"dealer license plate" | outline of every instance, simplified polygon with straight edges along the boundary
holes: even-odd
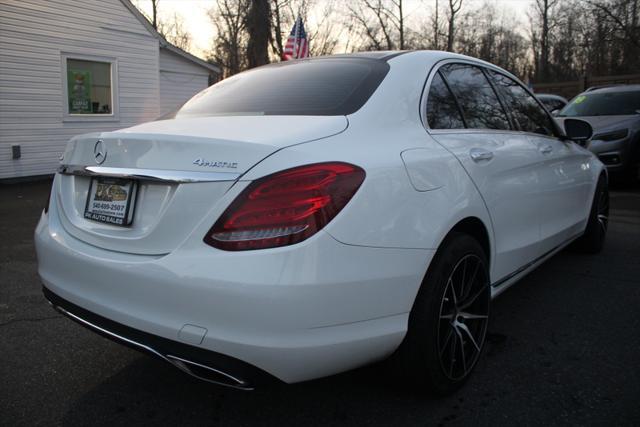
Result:
[[[137,186],[135,180],[101,177],[94,177],[91,181],[86,205],[84,215],[85,219],[121,226],[126,226],[131,225],[133,219],[133,215]]]

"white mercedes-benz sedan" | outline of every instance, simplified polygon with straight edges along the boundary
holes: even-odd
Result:
[[[591,137],[591,126],[577,119],[565,119],[562,130],[529,90],[514,76],[486,62],[446,52],[420,51],[412,52],[380,52],[300,60],[265,66],[225,79],[194,96],[170,118],[115,131],[78,136],[68,143],[35,235],[39,272],[46,297],[57,310],[96,332],[159,357],[200,379],[246,389],[270,378],[292,383],[329,375],[388,358],[397,377],[441,395],[454,391],[469,377],[483,349],[492,299],[566,245],[591,254],[601,250],[607,227],[608,204],[607,175],[599,159],[579,145]]]

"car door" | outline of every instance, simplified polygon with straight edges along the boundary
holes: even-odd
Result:
[[[513,131],[510,121],[493,88],[480,67],[468,64],[453,63],[442,66],[433,76],[427,94],[427,122],[431,136],[457,157],[475,184],[484,200],[490,215],[494,231],[495,256],[492,268],[492,277],[499,279],[506,276],[540,256],[540,217],[545,209],[541,202],[543,197],[540,186],[540,179],[536,165],[537,147],[522,133]]]
[[[546,251],[550,251],[573,237],[582,230],[589,210],[586,204],[589,178],[588,163],[588,154],[571,142],[564,142],[558,139],[552,119],[536,99],[520,84],[506,75],[491,70],[489,74],[503,97],[505,103],[519,129],[526,132],[527,137],[536,147],[537,168],[542,192],[539,199],[546,208],[541,212],[540,232],[541,246]]]

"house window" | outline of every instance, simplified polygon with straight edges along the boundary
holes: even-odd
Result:
[[[63,55],[62,59],[63,73],[63,93],[65,109],[65,120],[117,120],[117,78],[116,64],[114,59],[74,55]]]

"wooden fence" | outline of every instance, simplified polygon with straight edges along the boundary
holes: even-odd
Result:
[[[580,80],[564,82],[550,83],[537,83],[532,85],[534,93],[547,93],[560,95],[570,99],[582,92],[589,87],[619,84],[640,84],[640,74],[626,74],[628,75],[608,76],[586,76]]]

